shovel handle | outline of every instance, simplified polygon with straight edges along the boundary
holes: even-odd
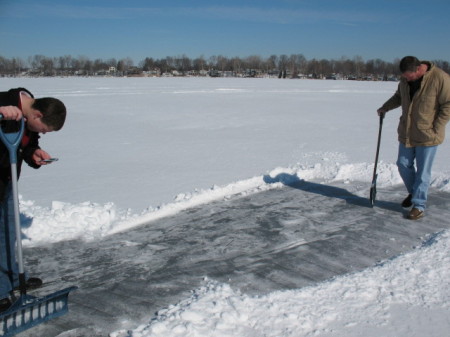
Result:
[[[22,118],[20,122],[20,128],[18,132],[4,133],[0,124],[0,138],[9,152],[11,168],[11,182],[12,186],[14,215],[17,250],[17,258],[19,273],[19,284],[21,295],[25,295],[26,293],[25,275],[24,270],[21,236],[20,215],[18,194],[17,171],[17,151],[24,133],[24,119]],[[0,114],[0,122],[4,116]]]
[[[7,133],[3,132],[3,130],[0,126],[0,138],[8,150],[10,155],[10,159],[11,163],[17,163],[17,150],[19,146],[24,133],[24,120],[23,117],[20,121],[20,127],[19,131],[15,132]],[[3,116],[4,115],[0,114],[0,121],[3,120]]]

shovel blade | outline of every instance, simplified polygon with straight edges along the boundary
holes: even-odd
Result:
[[[23,295],[6,311],[0,315],[0,337],[12,336],[54,318],[60,317],[61,316],[68,312],[68,298],[69,292],[76,289],[78,287],[70,287],[40,298],[39,298],[28,295]]]
[[[372,183],[370,191],[370,203],[373,208],[376,198],[376,192],[377,194],[376,187],[376,178],[378,177],[375,177],[372,182]]]
[[[370,203],[373,208],[375,202],[376,196],[376,187],[372,187],[370,190]]]

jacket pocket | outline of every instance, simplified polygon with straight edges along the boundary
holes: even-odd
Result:
[[[434,121],[437,109],[437,105],[436,96],[427,96],[422,98],[416,102],[415,112],[415,118],[417,125],[418,130],[424,130],[433,129]]]

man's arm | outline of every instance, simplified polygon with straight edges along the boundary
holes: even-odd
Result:
[[[398,88],[395,94],[380,107],[377,111],[378,115],[384,114],[389,111],[399,107],[400,105],[401,107],[401,100],[400,89]]]
[[[445,73],[442,76],[442,83],[439,91],[437,95],[438,105],[439,103],[439,109],[438,113],[434,122],[434,128],[437,133],[444,132],[440,130],[445,129],[446,125],[450,119],[450,76]]]
[[[37,161],[42,160],[35,156],[36,152],[40,151],[39,140],[40,136],[36,133],[32,133],[31,132],[30,137],[28,144],[22,149],[22,156],[23,160],[31,167],[34,168],[38,168],[42,165]],[[48,159],[46,158],[41,158],[44,159]]]

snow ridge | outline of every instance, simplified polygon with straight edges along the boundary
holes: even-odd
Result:
[[[44,208],[37,205],[32,201],[21,200],[22,223],[24,235],[24,245],[33,246],[70,239],[79,238],[85,240],[90,240],[103,236],[125,231],[134,227],[165,217],[173,215],[183,210],[194,207],[214,201],[226,199],[238,195],[246,195],[280,187],[300,179],[324,183],[336,181],[343,181],[347,183],[354,181],[365,182],[369,185],[372,177],[373,165],[365,163],[345,164],[324,157],[322,161],[311,165],[298,165],[287,168],[278,167],[272,170],[265,175],[237,181],[224,186],[214,186],[209,189],[177,194],[173,202],[144,210],[141,214],[134,214],[127,210],[119,209],[112,203],[98,204],[87,201],[79,204],[73,204],[53,201],[51,208]],[[389,186],[402,184],[395,165],[381,162],[378,167],[378,186]],[[431,185],[445,191],[450,191],[450,174],[446,173],[436,174]]]

